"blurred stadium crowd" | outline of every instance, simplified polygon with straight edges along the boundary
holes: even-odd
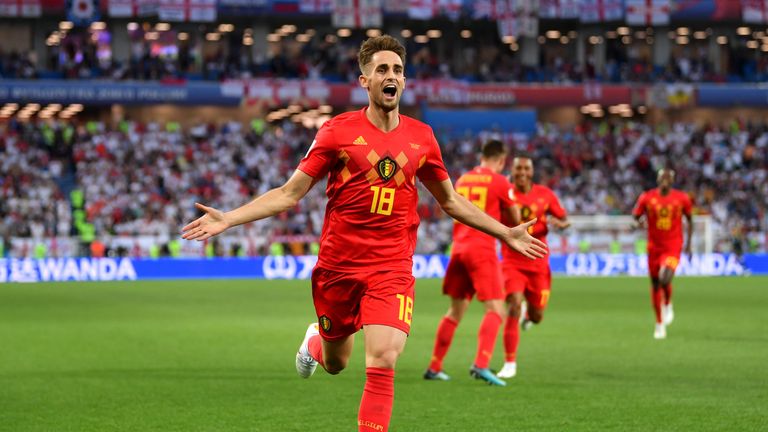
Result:
[[[120,61],[100,54],[99,44],[89,38],[74,39],[77,43],[65,43],[51,47],[46,58],[39,58],[32,52],[0,51],[0,77],[26,79],[41,78],[143,80],[215,80],[265,77],[322,79],[333,82],[354,82],[358,75],[356,54],[361,40],[319,34],[306,43],[287,40],[272,45],[268,54],[256,55],[236,38],[214,51],[204,51],[193,42],[178,42],[169,55],[163,51],[153,50],[150,41],[139,39],[132,40],[129,60]],[[476,82],[669,82],[761,82],[768,79],[768,54],[744,48],[732,50],[720,73],[713,70],[708,47],[704,44],[677,47],[666,67],[654,66],[651,51],[645,46],[623,44],[618,38],[606,39],[606,63],[598,67],[590,54],[582,64],[576,60],[575,49],[544,39],[538,43],[550,44],[534,67],[524,65],[519,55],[493,33],[474,35],[471,44],[458,39],[455,45],[457,49],[441,49],[431,44],[405,40],[409,54],[406,75],[413,78],[453,78]]]
[[[12,120],[0,126],[0,238],[74,236],[85,222],[95,236],[152,235],[176,237],[182,223],[196,217],[195,201],[229,210],[284,182],[311,143],[316,131],[290,122],[268,125],[260,121],[247,125],[227,123],[220,126],[200,125],[184,130],[177,124],[143,124],[125,121],[112,128],[101,122],[19,122]],[[693,196],[696,214],[712,214],[719,240],[717,250],[741,252],[766,249],[759,233],[768,229],[767,197],[768,193],[768,124],[753,124],[734,121],[718,125],[673,124],[654,127],[634,122],[617,120],[582,124],[569,130],[542,123],[531,139],[491,132],[455,138],[436,130],[446,163],[454,179],[477,163],[476,153],[482,141],[492,136],[503,140],[515,151],[525,151],[534,155],[537,181],[554,189],[570,214],[628,214],[641,191],[655,185],[655,170],[662,166],[672,166],[677,172],[677,186]],[[325,203],[324,187],[318,184],[296,209],[274,220],[256,223],[237,232],[268,239],[283,235],[319,235]],[[450,242],[451,224],[428,194],[423,192],[419,209],[422,219],[419,252],[442,252]],[[268,243],[264,243],[250,253],[267,253]]]

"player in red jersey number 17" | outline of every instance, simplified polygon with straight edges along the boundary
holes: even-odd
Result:
[[[312,290],[317,322],[310,325],[296,355],[296,370],[301,377],[310,378],[319,363],[329,374],[339,374],[347,365],[353,349],[354,334],[362,328],[364,332],[366,378],[357,418],[358,431],[386,432],[389,427],[394,395],[394,366],[404,347],[412,320],[414,279],[411,272],[418,225],[416,178],[420,180],[447,214],[463,223],[493,236],[532,259],[546,255],[546,246],[527,233],[528,223],[510,229],[492,218],[454,190],[442,160],[440,150],[430,126],[399,113],[399,102],[405,87],[404,65],[406,49],[390,35],[366,39],[357,55],[360,69],[359,84],[368,93],[369,105],[364,109],[338,115],[324,124],[298,168],[287,182],[235,210],[227,212],[196,204],[206,214],[183,227],[183,239],[205,240],[231,227],[273,216],[295,207],[314,184],[326,177],[328,201],[321,235],[318,262],[312,274]]]
[[[654,331],[654,339],[665,339],[667,335],[666,327],[672,323],[674,316],[672,301],[672,280],[679,262],[683,243],[682,217],[685,217],[687,225],[687,239],[684,250],[690,256],[693,225],[692,220],[692,201],[686,193],[672,188],[676,172],[670,169],[662,169],[658,171],[657,181],[658,187],[643,193],[639,198],[633,212],[635,220],[634,228],[640,228],[646,221],[648,236],[648,267],[652,286],[651,294],[656,320]]]
[[[494,351],[498,331],[506,315],[501,267],[497,254],[497,241],[492,237],[462,224],[456,223],[453,229],[453,243],[450,259],[443,283],[443,293],[451,297],[449,309],[438,325],[432,358],[424,378],[430,380],[448,380],[449,376],[443,370],[443,361],[450,347],[456,330],[474,296],[484,303],[486,311],[479,329],[476,356],[470,371],[471,375],[492,385],[505,386],[505,382],[494,375],[488,367]],[[509,181],[500,173],[505,167],[508,153],[500,141],[491,140],[482,147],[481,164],[460,177],[456,184],[456,190],[495,219],[500,220],[504,213],[508,219],[519,219]]]

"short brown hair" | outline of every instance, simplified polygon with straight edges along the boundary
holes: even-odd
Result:
[[[380,51],[393,51],[399,56],[405,65],[405,61],[406,51],[403,45],[396,39],[388,35],[384,35],[376,37],[370,38],[364,41],[361,46],[358,55],[358,61],[360,70],[364,73],[364,67],[370,63],[374,54]]]
[[[533,160],[533,155],[530,153],[524,151],[520,151],[515,154],[514,159],[530,159],[532,162]]]
[[[483,146],[481,152],[482,157],[486,159],[493,159],[507,154],[507,150],[502,142],[498,140],[488,140]]]

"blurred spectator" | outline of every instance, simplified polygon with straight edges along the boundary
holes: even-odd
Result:
[[[73,79],[158,80],[200,79],[207,80],[240,79],[257,77],[323,79],[333,82],[354,82],[357,78],[357,50],[363,38],[359,35],[341,39],[332,33],[316,33],[306,42],[299,42],[291,36],[269,44],[267,52],[256,54],[251,47],[242,43],[244,33],[237,31],[223,35],[213,48],[205,50],[191,38],[178,39],[175,31],[160,32],[138,30],[130,32],[129,59],[115,59],[112,53],[110,35],[105,33],[70,32],[59,44],[48,48],[49,56],[40,63],[32,52],[0,52],[0,78],[31,79],[41,77]],[[577,61],[575,39],[567,39],[566,44],[540,36],[540,57],[536,65],[523,65],[521,47],[515,42],[507,44],[500,41],[495,31],[476,30],[470,40],[446,33],[441,39],[418,44],[413,37],[404,40],[407,50],[406,76],[418,79],[452,78],[475,82],[529,82],[568,83],[588,81],[611,82],[762,82],[768,79],[768,53],[740,45],[731,46],[721,65],[725,70],[719,74],[714,72],[707,41],[692,41],[690,45],[674,46],[667,66],[654,65],[652,61],[652,44],[643,38],[626,45],[620,38],[605,38],[605,65],[597,66],[592,45],[586,44],[585,65]],[[144,37],[153,34],[151,41]]]
[[[193,203],[200,202],[229,210],[285,182],[310,144],[316,132],[286,120],[258,132],[231,122],[216,126],[204,123],[184,130],[173,124],[124,122],[115,129],[98,122],[79,125],[63,122],[20,123],[13,120],[0,126],[0,237],[42,238],[78,235],[78,223],[86,222],[97,238],[105,236],[159,236],[165,242],[175,239],[182,224],[198,216]],[[669,165],[677,171],[678,187],[692,195],[698,213],[712,214],[720,237],[719,250],[753,251],[768,228],[768,125],[735,122],[698,128],[690,124],[650,126],[630,121],[606,121],[565,129],[541,123],[534,138],[491,132],[449,138],[436,130],[450,174],[455,178],[476,163],[476,149],[491,136],[503,140],[514,150],[527,151],[536,157],[536,180],[554,189],[570,214],[629,214],[638,194],[655,185],[656,169]],[[272,241],[290,243],[301,236],[301,242],[309,243],[320,233],[324,215],[325,197],[323,184],[315,186],[297,208],[271,220],[236,228],[235,236],[262,239],[256,247],[237,241],[236,254],[266,253]],[[421,219],[419,253],[443,252],[449,245],[452,222],[426,192],[421,194],[418,210]],[[74,210],[69,198],[71,190],[82,190],[83,210]],[[135,255],[125,244],[118,253]],[[234,250],[229,243],[219,249]]]

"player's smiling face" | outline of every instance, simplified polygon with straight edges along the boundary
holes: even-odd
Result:
[[[364,74],[359,77],[360,85],[368,90],[370,101],[377,106],[387,112],[397,108],[405,85],[404,67],[401,58],[394,51],[379,51],[373,54],[373,55],[370,63],[364,67]]]
[[[512,173],[515,186],[519,189],[527,189],[530,185],[533,179],[533,164],[531,159],[521,157],[513,159]]]

